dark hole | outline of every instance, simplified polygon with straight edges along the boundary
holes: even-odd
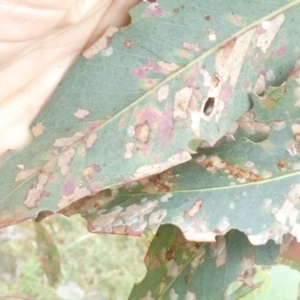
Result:
[[[208,116],[212,113],[214,106],[215,98],[211,97],[209,98],[208,98],[204,106],[204,107],[203,111],[206,116]]]

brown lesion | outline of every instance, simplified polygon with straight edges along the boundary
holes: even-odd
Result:
[[[215,76],[212,76],[211,81],[212,86],[217,87],[219,85],[220,81],[219,77],[217,75],[213,75]]]
[[[213,171],[219,169],[229,170],[227,172],[232,176],[238,179],[243,179],[251,182],[255,182],[263,180],[263,178],[261,175],[257,174],[250,170],[247,170],[238,166],[230,164],[216,156],[212,156],[200,162],[199,164],[209,169],[209,171]]]
[[[192,281],[190,277],[189,277],[187,274],[184,278],[186,284],[188,284]]]
[[[125,40],[124,42],[124,46],[127,48],[131,48],[132,44],[131,40]]]
[[[139,180],[140,184],[144,186],[143,191],[150,193],[157,192],[168,192],[173,184],[171,181],[174,178],[173,171],[170,169],[162,173],[153,175],[143,179]]]
[[[236,178],[244,178],[249,181],[254,182],[260,181],[263,179],[262,176],[251,171],[245,170],[241,168],[234,165],[227,164],[227,168],[229,171],[230,175],[231,175]]]
[[[281,171],[285,171],[287,168],[287,163],[283,160],[279,160],[277,164],[278,169]]]
[[[175,247],[173,246],[171,246],[167,251],[165,255],[165,259],[169,261],[173,259],[175,256]]]
[[[134,138],[137,140],[141,141],[143,143],[147,143],[149,139],[149,135],[151,130],[149,125],[148,125],[146,121],[145,123],[136,125],[134,129],[135,133]]]

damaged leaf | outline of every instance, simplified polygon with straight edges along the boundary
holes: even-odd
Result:
[[[32,128],[36,137],[31,144],[21,151],[4,155],[0,167],[0,228],[35,216],[42,210],[57,212],[84,197],[92,196],[103,190],[120,186],[166,170],[190,159],[189,141],[199,138],[212,146],[231,128],[235,120],[250,108],[249,92],[256,92],[264,86],[282,84],[300,54],[296,46],[298,30],[294,23],[300,12],[299,1],[283,1],[277,2],[266,0],[258,2],[240,1],[233,7],[221,0],[214,1],[214,7],[222,7],[222,11],[212,9],[210,1],[201,2],[193,0],[188,3],[182,0],[169,2],[163,0],[158,3],[142,2],[131,11],[132,22],[129,27],[118,32],[116,28],[109,28],[97,47],[98,54],[89,59],[82,57],[74,65],[58,87],[52,98],[34,122]],[[26,170],[37,170],[18,177],[20,164]],[[98,166],[96,171],[90,166]]]
[[[281,244],[283,234],[290,232],[300,239],[300,224],[299,220],[300,206],[300,140],[298,134],[300,119],[285,121],[285,126],[279,128],[271,124],[271,131],[268,137],[256,142],[239,132],[240,137],[234,141],[222,141],[213,148],[203,148],[190,161],[159,174],[141,180],[137,183],[127,184],[119,188],[117,193],[108,201],[99,206],[95,205],[102,197],[95,197],[90,203],[86,202],[84,207],[77,209],[88,222],[90,231],[101,233],[114,233],[119,232],[130,235],[140,235],[145,228],[156,229],[160,224],[171,223],[179,227],[187,239],[197,241],[214,241],[217,235],[223,235],[231,229],[237,229],[246,233],[252,243],[258,245],[265,244],[270,238]],[[105,218],[105,225],[100,221]],[[115,214],[111,215],[112,210]]]
[[[266,245],[257,247],[251,245],[245,235],[237,231],[231,231],[224,237],[219,237],[216,243],[202,243],[192,242],[185,239],[181,231],[175,226],[167,224],[160,227],[152,242],[144,260],[147,268],[147,273],[144,279],[139,283],[135,284],[129,299],[185,299],[189,300],[200,299],[205,295],[205,299],[224,299],[224,295],[228,284],[237,280],[246,282],[252,286],[256,286],[253,282],[254,273],[253,271],[254,264],[262,264],[266,265],[274,263],[279,249],[274,243],[270,241]],[[218,263],[219,256],[226,252],[221,264]],[[224,239],[220,244],[219,239]]]
[[[53,286],[57,283],[60,278],[60,258],[58,250],[50,234],[46,228],[42,223],[34,222],[34,226],[36,234],[37,250],[37,254],[39,258],[40,263],[43,270],[46,275],[50,285]]]

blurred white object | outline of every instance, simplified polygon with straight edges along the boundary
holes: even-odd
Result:
[[[9,149],[14,150],[20,149],[29,143],[32,137],[28,128],[57,86],[68,69],[80,54],[99,39],[108,26],[113,25],[120,27],[127,25],[130,19],[127,11],[140,0],[67,0],[63,1],[49,0],[40,1],[32,0],[8,1],[0,1],[0,80],[1,84],[0,95],[0,156]]]

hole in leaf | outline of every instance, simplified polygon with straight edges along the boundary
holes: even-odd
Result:
[[[211,114],[213,111],[214,107],[215,99],[214,97],[209,97],[211,98],[208,98],[204,106],[203,111],[206,116],[212,115]]]

